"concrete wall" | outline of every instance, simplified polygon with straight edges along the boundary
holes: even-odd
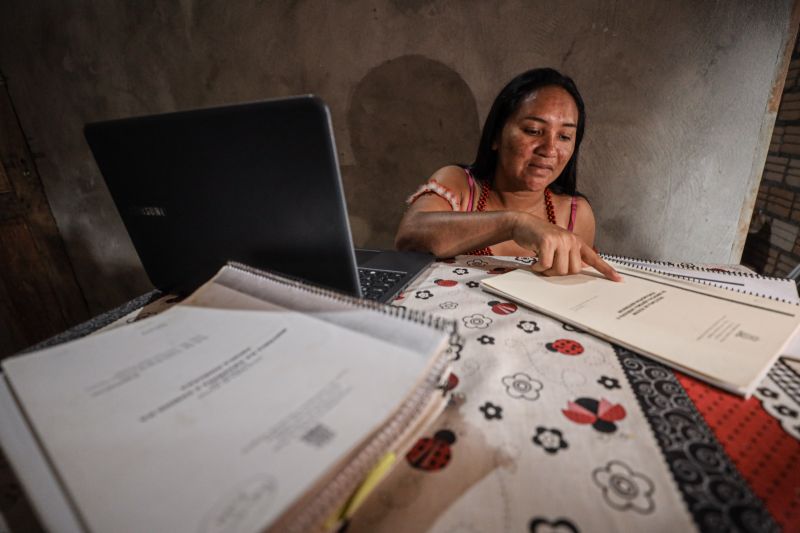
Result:
[[[482,120],[499,88],[516,73],[535,66],[553,66],[575,77],[588,106],[588,127],[579,174],[579,188],[591,198],[598,220],[598,247],[612,253],[693,261],[738,261],[774,119],[767,106],[789,27],[792,0],[670,1],[448,1],[394,0],[209,2],[6,0],[0,4],[0,64],[33,149],[48,197],[89,303],[96,312],[148,288],[140,266],[82,136],[82,125],[89,121],[311,92],[321,95],[331,106],[355,238],[358,245],[390,246],[404,197],[440,165],[472,159]]]

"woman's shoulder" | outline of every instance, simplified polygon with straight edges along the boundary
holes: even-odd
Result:
[[[432,174],[430,179],[450,188],[455,189],[468,189],[469,183],[468,185],[467,173],[465,169],[458,165],[449,165],[439,169]]]
[[[466,172],[462,167],[455,165],[450,165],[441,168],[432,174],[428,180],[417,189],[406,201],[409,205],[414,204],[417,209],[430,210],[439,210],[443,207],[442,200],[448,203],[451,209],[455,211],[470,210],[464,207],[469,202],[470,194],[470,187]]]

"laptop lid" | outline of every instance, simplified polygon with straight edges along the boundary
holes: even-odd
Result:
[[[272,270],[360,296],[354,253],[328,107],[318,98],[310,95],[220,107],[93,123],[85,126],[85,136],[146,272],[154,286],[165,291],[189,291],[210,278],[226,261],[238,261],[255,267]]]

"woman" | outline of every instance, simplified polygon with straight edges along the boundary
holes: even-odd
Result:
[[[484,126],[475,162],[467,167],[452,165],[439,169],[409,200],[410,206],[400,224],[396,238],[397,249],[428,251],[440,258],[462,254],[520,256],[537,255],[539,260],[532,269],[546,275],[560,275],[579,272],[584,263],[594,267],[609,279],[620,280],[619,275],[594,252],[595,221],[589,202],[576,191],[576,165],[585,124],[585,115],[583,101],[573,81],[554,70],[545,68],[527,71],[509,82],[495,100]]]

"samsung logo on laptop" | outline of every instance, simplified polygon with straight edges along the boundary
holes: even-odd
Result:
[[[167,216],[166,211],[164,207],[150,206],[142,207],[136,206],[130,207],[130,212],[135,215],[153,217],[163,217]]]

